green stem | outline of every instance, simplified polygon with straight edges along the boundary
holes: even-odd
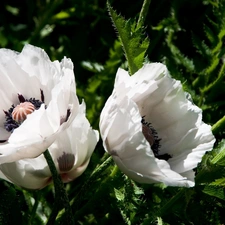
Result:
[[[224,78],[225,70],[225,64],[224,62],[221,68],[218,76],[216,80],[212,83],[203,89],[203,94],[210,91],[210,90],[215,89],[216,89],[218,85],[219,85]]]
[[[112,171],[109,176],[108,176],[102,181],[101,182],[98,189],[96,191],[88,201],[81,209],[76,211],[74,217],[75,218],[78,220],[81,216],[86,214],[89,210],[99,202],[99,198],[100,199],[104,198],[104,196],[109,194],[110,192],[111,194],[110,189],[115,187],[116,183],[118,183],[118,178],[122,178],[120,176],[116,176],[118,171],[119,171],[118,167],[115,165]]]
[[[183,188],[164,205],[163,205],[157,213],[153,216],[144,220],[145,221],[141,224],[146,225],[151,224],[155,221],[156,221],[158,217],[162,217],[167,214],[171,213],[171,208],[172,210],[177,201],[183,200],[185,193],[188,190],[185,188]]]
[[[44,156],[47,162],[49,167],[52,174],[52,177],[55,189],[55,201],[52,212],[49,218],[47,225],[49,225],[54,224],[56,217],[59,211],[62,207],[65,208],[65,212],[66,218],[65,217],[66,224],[71,225],[73,225],[74,224],[72,211],[71,208],[67,194],[64,188],[64,185],[59,174],[58,173],[53,160],[48,150],[47,149],[44,153]]]
[[[38,192],[35,191],[33,195],[35,201],[32,209],[31,215],[29,220],[29,224],[32,225],[32,222],[36,214],[37,209],[39,202],[38,200],[39,198]]]
[[[71,202],[73,213],[75,211],[77,219],[79,216],[77,215],[80,215],[87,210],[87,204],[89,205],[90,202],[94,200],[91,200],[97,196],[93,195],[90,199],[89,194],[89,193],[93,191],[93,186],[96,189],[96,182],[100,182],[100,185],[97,185],[97,186],[101,186],[104,181],[98,178],[102,177],[102,173],[105,173],[109,168],[113,161],[112,157],[107,154],[106,154],[102,157],[105,159],[103,163],[98,166],[94,170],[88,178],[84,183],[76,194],[74,194],[74,197],[72,201]],[[59,220],[59,222],[62,221],[66,220],[65,219],[64,215],[62,215]],[[110,176],[113,176],[112,172]],[[94,190],[96,192],[98,191]]]
[[[173,209],[174,204],[182,198],[183,200],[186,190],[184,187],[183,189],[182,189],[174,196],[163,206],[160,209],[157,216],[160,216],[161,217],[169,212],[172,207]]]
[[[100,177],[101,173],[107,169],[107,168],[113,161],[112,157],[110,156],[99,166],[95,169],[87,180],[84,184],[80,190],[76,195],[73,200],[73,203],[75,203],[74,207],[75,211],[79,208],[80,208],[81,203],[84,198],[85,200],[85,192],[88,191],[88,190],[93,182],[99,177]]]
[[[152,0],[144,0],[140,14],[138,19],[137,26],[138,27],[142,26],[143,25],[147,15],[148,11],[151,1]]]
[[[225,127],[225,116],[223,117],[212,126],[212,131],[214,135],[218,133],[220,132],[218,131],[222,131]]]

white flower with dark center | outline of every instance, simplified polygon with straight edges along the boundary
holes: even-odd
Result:
[[[79,103],[76,94],[74,73],[73,72],[73,65],[70,59],[65,58],[60,62],[57,61],[51,62],[47,54],[41,49],[27,44],[23,49],[21,53],[6,49],[0,49],[0,93],[1,97],[0,106],[1,110],[0,115],[0,164],[5,163],[12,162],[20,159],[37,157],[47,149],[55,140],[58,134],[69,126],[78,112]]]
[[[85,105],[83,102],[79,107],[79,113],[73,121],[71,125],[64,131],[59,134],[57,140],[48,148],[51,155],[55,163],[57,170],[61,177],[63,182],[67,183],[73,180],[79,176],[84,172],[88,165],[92,154],[99,139],[99,135],[97,131],[93,130],[85,116]],[[43,155],[40,155],[39,157],[32,159],[25,159],[19,160],[15,162],[2,164],[0,166],[0,178],[4,179],[24,188],[29,189],[40,189],[52,182],[52,176],[46,161]]]
[[[118,166],[127,176],[136,181],[142,183],[156,183],[161,182],[169,186],[184,186],[189,187],[194,186],[194,169],[201,160],[206,151],[212,150],[215,139],[211,131],[211,127],[202,121],[202,110],[192,103],[187,94],[183,91],[180,81],[171,78],[166,67],[158,62],[145,65],[131,77],[124,69],[119,69],[116,76],[114,91],[107,101],[102,111],[100,118],[100,131],[106,151],[111,154],[115,162]]]

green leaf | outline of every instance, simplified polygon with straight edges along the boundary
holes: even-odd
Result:
[[[211,57],[212,56],[212,52],[210,48],[207,45],[204,40],[201,40],[197,35],[193,34],[192,35],[192,41],[194,46],[199,53],[203,56]]]
[[[66,19],[70,17],[70,14],[68,12],[62,11],[60,12],[55,15],[54,15],[53,19]]]
[[[225,187],[225,178],[224,177],[219,179],[218,179],[210,184],[210,185],[221,186]]]
[[[144,60],[146,51],[149,45],[149,40],[147,37],[143,38],[143,28],[141,27],[137,27],[135,22],[133,22],[130,20],[126,20],[121,16],[116,13],[112,8],[108,2],[108,7],[111,18],[115,27],[118,32],[119,39],[123,47],[125,54],[125,56],[128,62],[129,70],[130,74],[134,74],[136,71],[142,67]]]
[[[157,217],[157,225],[163,225],[163,221],[161,217]]]
[[[225,166],[225,139],[223,139],[217,147],[213,153],[215,155],[213,159],[211,161],[212,164],[216,164],[221,166]]]
[[[19,14],[20,11],[19,8],[13,7],[9,5],[5,5],[7,6],[5,7],[7,11],[11,13],[11,14],[15,16]]]
[[[206,35],[208,40],[209,40],[212,45],[215,45],[217,43],[218,39],[214,34],[213,30],[208,26],[206,25],[204,25],[204,31]]]
[[[103,65],[99,64],[100,63],[95,63],[87,61],[82,61],[81,65],[86,69],[92,72],[96,72],[94,73],[101,72],[103,69],[104,71],[104,69]]]
[[[173,38],[174,32],[172,32],[170,31],[167,37],[167,43],[174,57],[174,61],[175,60],[177,64],[183,65],[187,70],[187,71],[191,72],[191,73],[195,71],[195,66],[193,62],[194,61],[190,59],[182,54],[180,50],[173,44]]]
[[[119,190],[115,188],[114,187],[114,192],[117,200],[119,201],[123,201],[125,196],[124,197],[124,193],[123,193]]]
[[[203,192],[211,196],[212,196],[225,200],[225,179],[224,177],[222,178],[216,179],[215,181],[204,187]]]
[[[161,217],[157,217],[157,223],[155,224],[160,225],[170,225],[167,223],[163,222],[162,218]]]
[[[203,189],[203,191],[204,193],[214,197],[216,197],[220,199],[225,200],[225,196],[224,189],[225,191],[224,187],[216,186],[209,185],[207,186]]]

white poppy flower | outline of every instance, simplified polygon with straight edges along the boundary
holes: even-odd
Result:
[[[41,49],[30,45],[26,45],[20,54],[8,49],[0,49],[0,75],[1,79],[0,86],[0,93],[1,97],[0,106],[1,110],[0,117],[0,164],[16,161],[20,159],[36,157],[45,151],[55,140],[58,134],[69,126],[78,112],[79,103],[76,94],[74,73],[73,72],[73,64],[70,59],[65,58],[60,62],[57,61],[51,62],[47,54]]]
[[[88,165],[90,158],[99,139],[99,135],[97,131],[92,130],[88,121],[85,116],[85,105],[83,102],[79,107],[79,112],[69,128],[59,134],[57,140],[49,147],[49,151],[55,163],[57,171],[61,176],[63,182],[69,182],[81,175],[85,170]],[[24,188],[29,189],[40,189],[44,187],[49,184],[52,180],[51,173],[48,166],[43,154],[38,157],[33,159],[23,159],[15,162],[2,164],[0,166],[0,178],[4,179]]]
[[[212,150],[215,139],[211,131],[211,127],[202,121],[202,110],[195,105],[187,98],[187,94],[183,91],[180,81],[171,78],[166,67],[158,62],[145,65],[131,77],[124,69],[119,69],[116,76],[114,91],[107,101],[102,111],[100,118],[100,131],[106,151],[111,154],[115,162],[118,166],[127,176],[136,181],[142,183],[156,183],[161,182],[169,186],[184,186],[189,187],[194,186],[194,174],[193,170],[201,160],[206,151]]]

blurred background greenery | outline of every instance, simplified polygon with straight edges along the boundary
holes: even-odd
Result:
[[[60,60],[65,56],[72,59],[76,78],[78,98],[85,100],[87,107],[87,115],[93,127],[98,130],[99,115],[105,102],[112,91],[115,75],[118,67],[127,68],[123,51],[112,23],[106,5],[106,0],[38,0],[28,1],[2,0],[0,10],[0,47],[21,51],[25,43],[29,43],[42,48],[47,52],[51,60]],[[225,14],[225,0],[152,0],[144,25],[143,37],[151,40],[145,56],[152,62],[162,62],[166,64],[173,77],[181,80],[185,90],[191,93],[194,103],[203,109],[204,121],[212,125],[224,116],[225,112],[224,64]],[[168,215],[163,216],[164,223],[157,219],[157,211],[178,191],[172,188],[162,189],[155,187],[140,189],[132,182],[124,178],[124,190],[127,194],[121,206],[118,202],[118,198],[109,194],[113,190],[106,186],[100,191],[105,195],[95,195],[103,200],[94,206],[87,200],[97,193],[100,182],[93,181],[92,187],[86,187],[88,194],[84,197],[80,197],[79,204],[87,204],[85,210],[76,214],[78,224],[221,224],[225,223],[224,213],[224,197],[213,196],[209,198],[203,191],[203,187],[188,190],[184,194],[184,201],[176,204],[174,208],[168,208]],[[53,194],[51,186],[40,192],[28,192],[1,181],[0,224],[42,224],[42,220],[49,215],[53,200]],[[111,0],[110,3],[114,9],[126,19],[137,21],[143,2],[142,0],[132,2],[128,0]],[[84,175],[66,186],[71,200],[76,195],[94,168],[100,163],[104,152],[100,142],[92,158],[90,165]],[[219,130],[216,134],[217,140],[223,140],[225,131]],[[110,173],[110,169],[105,171],[101,179],[105,179]],[[117,184],[116,180],[111,182],[118,188],[123,184]],[[35,198],[40,202],[37,206],[33,204]],[[134,202],[127,202],[131,197]],[[122,179],[120,174],[118,179]]]

